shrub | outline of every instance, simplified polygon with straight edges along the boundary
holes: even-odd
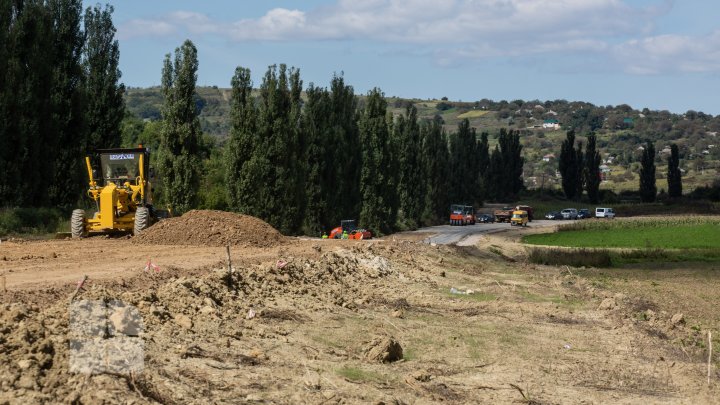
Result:
[[[12,208],[0,210],[0,235],[17,234],[32,234],[55,233],[64,222],[67,216],[61,210],[54,208]]]

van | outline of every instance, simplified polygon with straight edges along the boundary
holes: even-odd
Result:
[[[510,222],[511,226],[527,226],[528,222],[528,212],[523,210],[517,210],[513,211],[512,216]]]
[[[613,208],[605,208],[597,207],[595,211],[595,217],[598,218],[607,218],[611,219],[615,217],[615,214]]]

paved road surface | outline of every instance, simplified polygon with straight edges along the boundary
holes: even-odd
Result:
[[[445,225],[422,228],[415,231],[417,233],[432,233],[433,235],[424,240],[426,243],[447,244],[456,244],[460,246],[470,246],[476,244],[482,236],[484,234],[497,232],[510,229],[515,232],[519,232],[520,228],[512,227],[507,223],[497,223],[481,224],[479,223],[475,225],[461,226],[455,226]],[[561,224],[564,221],[540,220],[535,220],[527,226],[531,228],[547,227]]]

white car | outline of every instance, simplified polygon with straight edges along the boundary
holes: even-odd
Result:
[[[595,211],[595,217],[598,218],[607,218],[612,219],[616,216],[615,215],[613,208],[607,208],[597,207]]]

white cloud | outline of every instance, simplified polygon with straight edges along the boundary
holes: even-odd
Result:
[[[275,8],[258,18],[229,22],[217,21],[201,13],[178,11],[154,20],[144,19],[132,20],[120,27],[118,36],[123,39],[145,36],[208,34],[222,36],[236,42],[271,41],[354,40],[375,42],[379,44],[394,44],[418,55],[427,55],[440,65],[474,63],[492,58],[547,57],[595,57],[614,63],[615,68],[636,74],[648,74],[666,72],[698,72],[717,71],[720,66],[720,32],[701,38],[671,35],[646,36],[653,31],[655,19],[669,11],[673,2],[659,0],[650,7],[634,7],[626,0],[338,0],[332,4],[305,11],[296,9]]]
[[[685,73],[703,73],[720,71],[720,31],[716,31],[708,35],[700,37],[695,37],[675,35],[662,35],[632,40],[613,48],[613,56],[618,63],[625,67],[626,72],[636,74]]]

